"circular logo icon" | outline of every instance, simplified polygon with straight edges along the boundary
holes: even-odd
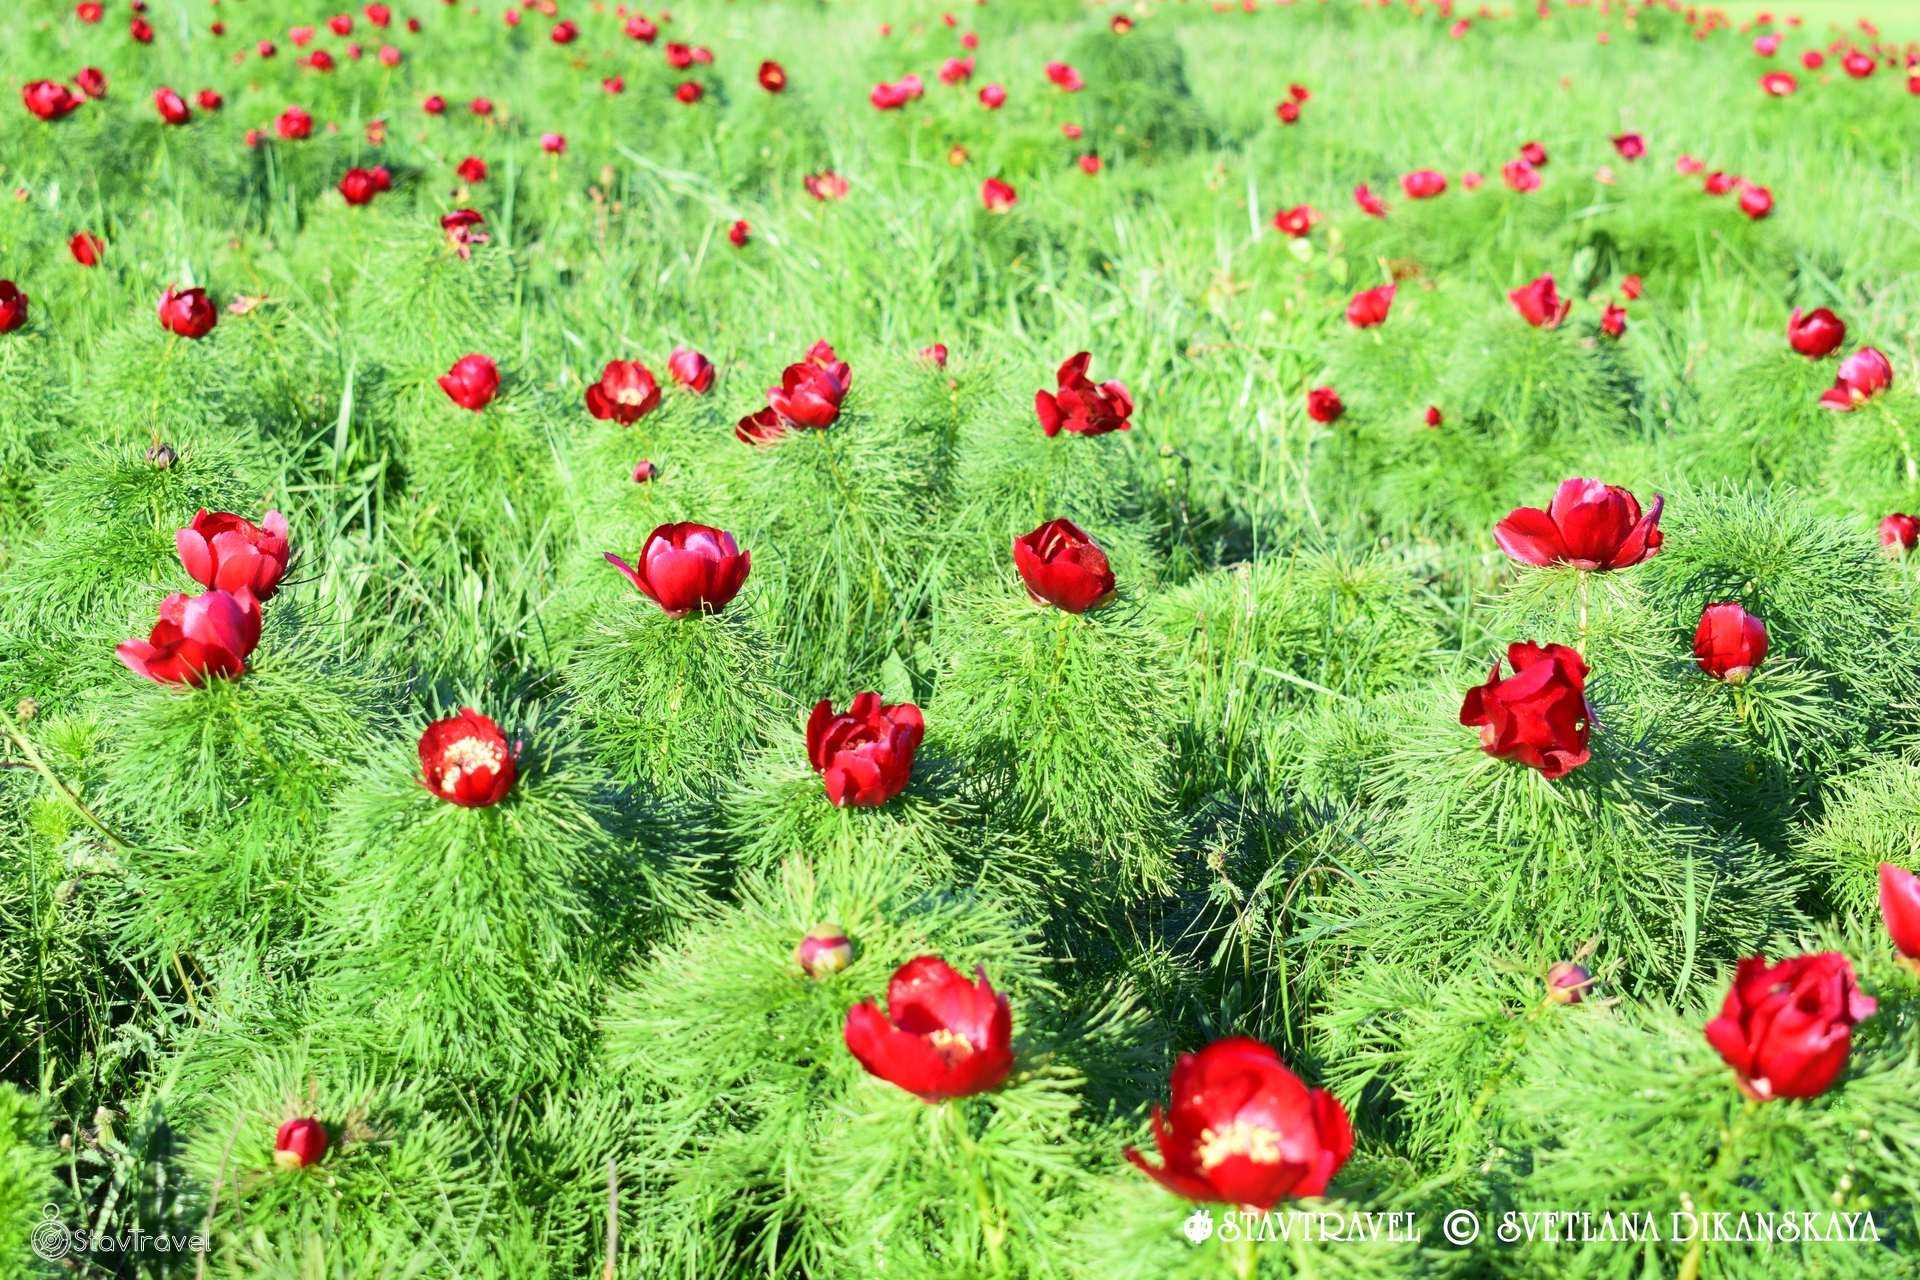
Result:
[[[1480,1222],[1476,1213],[1468,1209],[1456,1209],[1446,1214],[1442,1222],[1442,1233],[1449,1243],[1459,1246],[1470,1244],[1477,1238],[1480,1232]]]
[[[1190,1242],[1197,1245],[1209,1239],[1214,1234],[1215,1224],[1212,1212],[1205,1208],[1198,1208],[1183,1223],[1183,1233]]]
[[[47,1261],[57,1261],[65,1257],[73,1248],[73,1236],[67,1226],[60,1220],[58,1206],[48,1203],[43,1209],[43,1217],[30,1234],[31,1247],[40,1258]]]

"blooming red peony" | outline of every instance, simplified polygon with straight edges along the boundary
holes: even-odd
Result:
[[[261,603],[272,598],[285,574],[290,557],[289,528],[285,517],[277,510],[268,510],[259,525],[237,514],[199,510],[189,525],[175,532],[176,553],[189,576],[204,586],[231,592],[247,591]]]
[[[1795,956],[1770,966],[1761,955],[1741,959],[1719,1015],[1705,1025],[1706,1040],[1734,1070],[1740,1090],[1751,1099],[1810,1098],[1827,1091],[1844,1068],[1850,1048],[1852,1028],[1875,1011],[1877,1003],[1858,989],[1850,962],[1836,951]]]
[[[495,362],[486,355],[474,353],[462,357],[454,363],[448,371],[437,379],[437,383],[450,400],[461,407],[471,411],[480,411],[495,398],[501,379]]]
[[[913,759],[925,731],[921,710],[911,703],[883,704],[877,692],[858,693],[846,712],[834,712],[830,700],[823,699],[812,709],[805,732],[809,762],[822,776],[829,799],[837,806],[874,807],[885,804],[907,786]]]
[[[157,305],[157,315],[161,326],[176,334],[191,339],[198,339],[206,335],[217,324],[218,312],[203,288],[191,288],[179,292],[169,285]]]
[[[1116,581],[1105,553],[1080,529],[1067,519],[1055,519],[1012,541],[1013,560],[1032,600],[1078,615],[1107,603],[1115,591]]]
[[[1547,274],[1536,278],[1527,284],[1510,291],[1508,295],[1510,302],[1527,323],[1537,328],[1553,329],[1559,326],[1570,311],[1571,301],[1559,298],[1553,275]]]
[[[1920,880],[1913,873],[1890,862],[1883,862],[1878,866],[1879,902],[1883,922],[1896,949],[1906,964],[1920,974]]]
[[[1134,406],[1126,386],[1115,379],[1095,386],[1086,376],[1091,353],[1082,351],[1068,358],[1057,370],[1055,392],[1037,391],[1035,397],[1036,412],[1046,437],[1054,437],[1063,431],[1074,435],[1094,436],[1130,428],[1129,417]]]
[[[461,807],[472,808],[495,805],[507,795],[516,780],[517,768],[512,749],[496,722],[469,707],[464,707],[455,716],[433,722],[422,733],[418,745],[422,784],[438,798]]]
[[[169,595],[159,607],[158,619],[146,640],[130,639],[116,646],[116,657],[131,670],[156,682],[202,686],[209,677],[233,678],[245,673],[246,661],[259,641],[261,617],[258,601],[244,588],[234,593],[215,588],[193,597],[180,593]]]
[[[1155,1168],[1137,1149],[1127,1148],[1126,1157],[1161,1185],[1191,1200],[1229,1204],[1264,1212],[1284,1199],[1320,1196],[1354,1149],[1353,1134],[1345,1109],[1327,1090],[1309,1088],[1292,1073],[1271,1047],[1245,1036],[1216,1040],[1198,1052],[1180,1055],[1171,1074],[1168,1108],[1153,1107],[1153,1131],[1162,1164]]]
[[[735,597],[751,570],[750,552],[741,551],[731,533],[692,521],[659,525],[649,535],[632,566],[610,551],[604,558],[671,618],[681,618],[694,611],[718,613]]]
[[[1663,542],[1658,523],[1664,500],[1658,496],[1644,515],[1637,499],[1627,489],[1576,476],[1561,483],[1547,509],[1515,508],[1493,528],[1496,542],[1513,560],[1532,565],[1570,564],[1579,569],[1603,571],[1631,567],[1650,557]]]
[[[1462,725],[1480,727],[1483,750],[1492,756],[1515,760],[1539,771],[1548,779],[1556,779],[1587,762],[1592,713],[1583,694],[1587,667],[1577,651],[1558,644],[1542,647],[1530,641],[1509,644],[1507,656],[1514,674],[1503,679],[1497,659],[1485,684],[1468,691],[1458,717]]]
[[[589,413],[596,419],[616,421],[622,425],[630,425],[644,417],[660,403],[661,391],[651,371],[638,361],[615,361],[606,364],[599,380],[585,388],[585,402]]]
[[[937,956],[923,955],[908,961],[893,974],[888,984],[886,1012],[871,999],[851,1007],[846,1017],[843,1036],[848,1049],[868,1072],[931,1103],[995,1090],[1010,1074],[1013,1062],[1010,1007],[1005,996],[995,992],[982,970],[972,983]]]
[[[1844,342],[1846,331],[1845,323],[1830,309],[1821,306],[1807,313],[1796,307],[1791,314],[1787,331],[1790,345],[1795,352],[1810,358],[1822,358],[1830,354]]]

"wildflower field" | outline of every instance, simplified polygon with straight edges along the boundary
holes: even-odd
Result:
[[[583,0],[18,0],[1,7],[0,448],[0,1277],[1110,1280],[1397,1277],[1920,1277],[1920,398],[1915,397],[1920,268],[1920,10],[1816,4],[1805,16],[1614,0],[1171,3],[689,0],[666,10]]]

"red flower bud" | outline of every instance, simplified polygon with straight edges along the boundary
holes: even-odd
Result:
[[[1567,563],[1584,570],[1602,571],[1631,567],[1653,555],[1664,538],[1657,526],[1664,502],[1658,495],[1644,516],[1636,498],[1628,490],[1577,476],[1561,483],[1547,509],[1517,508],[1495,526],[1494,537],[1500,548],[1517,562],[1539,566]]]
[[[1547,779],[1556,779],[1587,762],[1592,713],[1583,694],[1587,667],[1577,651],[1562,645],[1539,646],[1531,641],[1508,646],[1508,658],[1515,674],[1502,680],[1500,663],[1497,659],[1485,684],[1468,691],[1458,717],[1462,725],[1480,727],[1483,750],[1497,758],[1512,759],[1540,771]]]
[[[1791,315],[1787,331],[1790,345],[1795,352],[1816,359],[1829,355],[1843,343],[1846,335],[1846,325],[1831,309],[1821,307],[1807,313],[1796,307]]]
[[[507,740],[495,722],[471,708],[463,707],[457,715],[431,723],[422,734],[417,745],[423,785],[441,800],[466,808],[488,807],[505,798],[517,778],[516,761]]]
[[[1106,604],[1115,591],[1115,578],[1105,554],[1076,525],[1064,519],[1055,519],[1012,541],[1013,561],[1034,603],[1051,605],[1077,615]]]
[[[156,307],[160,324],[171,332],[190,339],[198,339],[210,332],[217,322],[218,312],[202,287],[178,291],[169,285]]]
[[[748,244],[751,233],[750,224],[744,220],[736,220],[730,227],[728,233],[729,242],[736,248],[742,248]]]
[[[793,957],[806,976],[818,979],[844,970],[853,959],[853,945],[839,925],[823,924],[809,929],[795,948]]]
[[[864,692],[855,697],[847,712],[835,713],[829,700],[823,699],[813,709],[805,728],[809,762],[822,776],[829,799],[837,806],[880,807],[908,785],[914,755],[924,734],[924,719],[919,708],[911,703],[883,704],[878,693]]]
[[[1763,660],[1768,650],[1768,632],[1763,622],[1745,611],[1737,602],[1726,602],[1707,606],[1701,616],[1694,638],[1693,651],[1701,669],[1711,676],[1733,684],[1742,683]]]
[[[448,371],[437,379],[437,383],[446,395],[456,404],[471,411],[479,411],[494,399],[500,384],[500,378],[496,364],[491,358],[481,354],[469,354],[456,361]]]
[[[1017,201],[1017,193],[1011,185],[998,178],[988,178],[982,183],[981,196],[983,205],[990,212],[999,213],[1009,211]]]
[[[1154,1106],[1152,1122],[1161,1165],[1154,1168],[1137,1149],[1127,1148],[1126,1157],[1156,1181],[1177,1194],[1198,1201],[1231,1204],[1265,1212],[1284,1199],[1320,1196],[1351,1154],[1354,1136],[1345,1109],[1327,1090],[1309,1088],[1287,1068],[1273,1048],[1245,1036],[1216,1040],[1197,1053],[1180,1055],[1172,1071],[1169,1107]]]
[[[155,90],[153,97],[155,107],[163,122],[169,125],[183,125],[191,121],[191,112],[182,96],[170,87],[163,86]]]
[[[585,403],[590,414],[597,419],[611,419],[623,425],[630,425],[644,417],[660,403],[660,389],[651,371],[637,361],[612,361],[605,365],[600,380],[585,389]]]
[[[303,1117],[288,1120],[280,1126],[275,1139],[274,1162],[278,1167],[289,1170],[311,1166],[323,1157],[329,1145],[327,1130],[321,1122],[311,1117]]]
[[[908,961],[890,978],[884,1015],[872,999],[849,1009],[844,1028],[844,1041],[857,1060],[870,1073],[932,1103],[996,1089],[1010,1073],[1013,1063],[1010,1007],[1006,998],[994,990],[981,970],[977,982],[969,982],[939,957],[924,955]]]
[[[1881,546],[1904,551],[1911,550],[1920,540],[1920,517],[1895,512],[1883,518],[1878,527]]]
[[[117,646],[116,657],[131,670],[156,682],[202,686],[209,677],[232,678],[242,674],[260,636],[261,616],[258,602],[245,588],[232,593],[215,588],[193,597],[178,592],[169,596],[160,604],[158,620],[146,640],[130,639]]]
[[[758,83],[767,93],[778,93],[783,92],[787,84],[786,72],[778,61],[766,60],[760,64],[757,74]]]
[[[1631,132],[1613,136],[1611,141],[1617,153],[1624,159],[1631,161],[1640,159],[1644,156],[1646,148],[1643,136],[1637,133]]]
[[[76,262],[85,267],[92,267],[98,264],[105,245],[101,238],[90,232],[82,231],[76,233],[70,238],[68,246],[71,254]]]
[[[284,575],[290,558],[287,519],[277,510],[266,511],[260,526],[236,514],[199,509],[190,525],[175,532],[176,551],[187,574],[202,585],[230,592],[249,591],[260,603],[271,599]]]
[[[670,354],[667,364],[670,377],[674,382],[696,393],[704,394],[711,387],[715,374],[713,364],[702,354],[688,347],[675,347]]]
[[[705,525],[686,522],[661,525],[652,531],[638,556],[636,568],[612,553],[605,553],[605,559],[671,618],[680,618],[696,610],[717,614],[735,597],[750,572],[750,552],[741,551],[731,533]]]
[[[1734,1071],[1741,1091],[1751,1099],[1808,1098],[1824,1093],[1843,1070],[1851,1045],[1851,1028],[1876,1011],[1876,1002],[1858,989],[1850,963],[1836,951],[1792,957],[1770,967],[1763,956],[1742,958],[1719,1015],[1705,1025],[1706,1039]]]
[[[1322,386],[1309,389],[1306,400],[1306,411],[1311,420],[1324,424],[1330,424],[1338,420],[1344,413],[1345,408],[1344,403],[1334,389]]]
[[[1592,975],[1581,965],[1571,962],[1562,961],[1554,964],[1549,968],[1546,979],[1549,1001],[1560,1004],[1576,1004],[1582,1001],[1586,989],[1592,985]]]
[[[1080,352],[1066,360],[1056,372],[1056,392],[1038,391],[1035,397],[1036,411],[1046,437],[1054,437],[1064,430],[1070,434],[1093,436],[1130,428],[1129,418],[1134,404],[1125,385],[1115,380],[1095,386],[1086,376],[1091,353]]]

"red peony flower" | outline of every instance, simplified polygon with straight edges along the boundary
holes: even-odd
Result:
[[[1084,82],[1078,71],[1069,64],[1059,61],[1051,61],[1044,65],[1045,74],[1050,83],[1066,92],[1076,92],[1084,87]]]
[[[1880,908],[1884,924],[1896,949],[1907,964],[1920,972],[1920,880],[1911,872],[1889,862],[1883,862],[1878,867]]]
[[[1105,604],[1115,593],[1116,581],[1105,553],[1077,526],[1064,518],[1049,521],[1012,542],[1013,561],[1034,603],[1053,606],[1074,614],[1081,614]]]
[[[1847,412],[1892,385],[1893,374],[1890,363],[1880,351],[1871,347],[1862,347],[1841,362],[1834,385],[1820,397],[1819,403],[1822,407]]]
[[[1387,207],[1370,189],[1366,184],[1361,184],[1354,189],[1355,203],[1369,216],[1384,218],[1388,213]]]
[[[1875,1012],[1876,1002],[1858,989],[1849,961],[1837,951],[1795,956],[1770,967],[1763,956],[1742,958],[1719,1015],[1705,1025],[1706,1040],[1734,1070],[1741,1092],[1755,1100],[1814,1097],[1828,1090],[1843,1069],[1851,1046],[1851,1028]]]
[[[469,155],[463,159],[457,167],[456,172],[463,182],[474,184],[485,181],[488,175],[488,167],[484,160],[476,156]]]
[[[1057,387],[1055,392],[1037,391],[1035,398],[1036,411],[1045,435],[1051,439],[1063,430],[1070,434],[1094,436],[1130,428],[1129,418],[1134,405],[1124,383],[1111,380],[1097,386],[1085,376],[1091,354],[1083,351],[1072,356],[1059,367],[1056,374]]]
[[[1823,307],[1804,313],[1798,307],[1792,312],[1787,330],[1790,346],[1799,354],[1815,359],[1827,357],[1844,342],[1846,331],[1845,323],[1830,309]]]
[[[1308,1088],[1269,1046],[1247,1037],[1229,1037],[1178,1058],[1171,1075],[1169,1108],[1153,1107],[1154,1138],[1162,1162],[1156,1169],[1136,1148],[1128,1148],[1125,1157],[1163,1186],[1194,1201],[1225,1203],[1265,1212],[1284,1199],[1320,1196],[1353,1151],[1353,1134],[1345,1109],[1328,1091]]]
[[[1700,668],[1715,678],[1734,684],[1743,683],[1768,652],[1768,633],[1763,621],[1746,612],[1736,601],[1709,605],[1704,609],[1694,636],[1693,651]]]
[[[78,108],[83,100],[64,85],[51,80],[37,80],[24,85],[22,91],[23,102],[29,111],[39,119],[49,121],[62,118]]]
[[[463,707],[457,715],[431,723],[423,732],[417,745],[423,783],[438,798],[464,808],[490,807],[505,798],[517,778],[517,769],[513,751],[496,722],[469,707]]]
[[[191,112],[182,96],[170,87],[162,86],[154,91],[153,100],[157,111],[164,123],[177,126],[186,124],[192,119]]]
[[[1003,105],[1007,97],[1007,92],[1002,86],[996,83],[990,83],[982,88],[977,95],[979,100],[988,110],[997,110]]]
[[[1519,152],[1520,159],[1529,165],[1536,168],[1543,167],[1548,163],[1548,156],[1542,144],[1537,141],[1529,141],[1521,145]]]
[[[1392,283],[1363,291],[1354,295],[1346,310],[1346,321],[1357,330],[1378,326],[1386,321],[1398,287]]]
[[[920,350],[919,354],[920,358],[937,368],[944,369],[948,361],[949,355],[948,347],[943,343],[936,342]]]
[[[816,174],[807,175],[803,180],[803,185],[808,194],[818,201],[839,200],[847,195],[849,188],[848,180],[829,169]]]
[[[116,646],[116,657],[131,670],[156,682],[202,686],[209,677],[233,678],[245,673],[246,661],[258,643],[261,621],[259,603],[246,589],[230,592],[215,588],[193,597],[180,593],[171,594],[159,605],[158,620],[146,640],[130,639]]]
[[[339,189],[346,203],[351,206],[361,206],[371,202],[376,195],[390,188],[391,182],[390,176],[384,168],[372,169],[354,168],[347,171],[339,183]]]
[[[824,429],[837,420],[844,397],[850,386],[851,374],[849,365],[837,359],[830,345],[821,339],[810,350],[806,359],[788,366],[783,372],[781,385],[766,391],[769,405],[789,427]]]
[[[1600,330],[1608,336],[1616,339],[1622,337],[1627,327],[1627,313],[1625,309],[1613,303],[1609,302],[1605,308],[1600,323]]]
[[[1611,141],[1617,153],[1624,159],[1631,161],[1638,160],[1645,155],[1646,147],[1644,137],[1637,133],[1630,132],[1612,136]]]
[[[97,266],[105,247],[104,241],[96,235],[88,231],[75,232],[68,242],[69,251],[76,262],[85,267]]]
[[[729,242],[736,248],[743,248],[748,244],[751,233],[750,224],[744,220],[736,220],[730,226],[727,234]]]
[[[1495,526],[1494,536],[1501,549],[1517,562],[1539,566],[1567,563],[1584,570],[1610,570],[1630,567],[1650,557],[1662,543],[1658,524],[1664,500],[1657,496],[1644,517],[1637,499],[1628,490],[1577,476],[1561,483],[1547,509],[1517,508]]]
[[[715,375],[714,367],[704,355],[691,348],[677,346],[671,351],[667,364],[670,377],[674,382],[696,393],[705,394],[711,386]]]
[[[914,755],[924,734],[924,719],[919,708],[911,703],[883,704],[877,692],[858,693],[847,712],[835,713],[829,700],[823,699],[813,709],[805,728],[809,763],[822,775],[827,796],[835,806],[876,807],[885,804],[908,785]]]
[[[1011,185],[997,178],[988,178],[982,183],[981,196],[983,205],[989,212],[1002,213],[1011,209],[1017,201],[1017,193]]]
[[[105,97],[108,91],[108,83],[104,74],[99,68],[88,66],[75,73],[74,81],[76,86],[87,98],[96,99]]]
[[[1521,642],[1508,646],[1508,659],[1515,674],[1504,679],[1497,659],[1485,684],[1468,691],[1459,714],[1460,724],[1480,727],[1483,750],[1497,758],[1516,760],[1539,771],[1549,780],[1559,778],[1590,760],[1588,747],[1592,715],[1583,691],[1587,668],[1579,654],[1569,647]]]
[[[1904,552],[1912,549],[1920,539],[1920,518],[1909,514],[1893,513],[1883,518],[1878,527],[1880,542],[1883,547],[1896,548]]]
[[[157,315],[161,325],[175,334],[191,339],[198,339],[206,335],[217,323],[218,312],[202,287],[178,291],[169,286],[157,305]]]
[[[787,76],[783,67],[778,61],[764,60],[759,65],[757,76],[759,85],[768,93],[782,93],[787,85]]]
[[[310,1117],[287,1119],[276,1132],[273,1160],[279,1168],[291,1170],[312,1165],[323,1157],[329,1145],[327,1130],[318,1120]]]
[[[1775,202],[1768,187],[1750,183],[1742,183],[1738,199],[1738,205],[1742,212],[1752,220],[1761,220],[1769,215]]]
[[[981,969],[976,982],[970,982],[937,956],[923,955],[906,962],[889,979],[886,1014],[871,999],[851,1007],[845,1020],[844,1038],[849,1050],[868,1072],[931,1103],[995,1090],[1009,1076],[1013,1063],[1010,1008],[1006,997],[994,991]]]
[[[275,128],[278,135],[284,140],[297,141],[309,138],[313,127],[312,117],[307,111],[297,106],[289,106],[275,119]]]
[[[1324,424],[1330,424],[1336,421],[1344,414],[1345,408],[1343,401],[1333,388],[1324,386],[1312,388],[1307,392],[1306,411],[1311,420]]]
[[[750,553],[741,551],[731,533],[694,522],[663,524],[652,531],[643,545],[635,568],[610,551],[604,556],[633,586],[661,607],[668,617],[677,619],[695,611],[719,614],[737,594],[750,572]]]
[[[1318,214],[1311,206],[1302,204],[1277,212],[1273,221],[1276,228],[1290,237],[1301,238],[1308,236],[1318,219]]]
[[[1401,179],[1402,188],[1406,195],[1415,199],[1431,198],[1444,193],[1447,188],[1447,180],[1443,173],[1432,169],[1423,169],[1407,173]]]
[[[1790,72],[1776,71],[1763,75],[1759,82],[1763,92],[1770,96],[1782,97],[1793,94],[1797,89],[1797,80]]]
[[[244,590],[263,603],[273,597],[290,561],[289,528],[285,517],[275,509],[267,511],[259,525],[229,512],[211,512],[201,508],[188,526],[176,531],[175,540],[178,557],[189,576],[204,586],[234,593]]]
[[[644,417],[659,404],[662,392],[648,367],[636,361],[612,361],[605,365],[600,379],[585,389],[585,403],[590,414],[597,419],[618,421],[621,425],[630,425]]]
[[[462,260],[470,260],[473,246],[487,243],[488,235],[476,229],[485,223],[483,216],[473,209],[456,209],[442,216],[440,223],[449,245],[453,247]]]
[[[838,925],[822,924],[809,929],[794,949],[793,960],[809,978],[819,979],[844,970],[853,958],[853,943]]]
[[[12,332],[22,327],[27,322],[29,298],[12,280],[0,280],[0,333]]]
[[[1552,274],[1538,277],[1524,286],[1510,291],[1508,297],[1513,306],[1530,325],[1539,328],[1555,329],[1563,322],[1570,310],[1571,301],[1560,299]]]
[[[494,399],[501,381],[496,363],[486,355],[474,353],[463,356],[452,365],[448,372],[437,379],[437,383],[450,400],[461,407],[476,412],[481,410]]]

